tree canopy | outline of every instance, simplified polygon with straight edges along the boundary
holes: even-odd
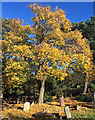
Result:
[[[64,10],[60,9],[56,7],[54,12],[53,13],[50,7],[51,6],[42,7],[37,4],[30,4],[29,9],[36,15],[31,19],[34,23],[32,28],[30,25],[22,26],[22,21],[18,19],[13,19],[6,21],[12,23],[5,26],[9,29],[6,30],[7,34],[4,33],[2,42],[3,48],[3,59],[5,59],[4,56],[5,56],[7,60],[6,63],[6,67],[4,70],[5,83],[9,86],[17,87],[17,85],[21,86],[23,82],[27,81],[27,73],[29,72],[30,77],[36,78],[36,79],[41,81],[41,88],[39,98],[39,103],[43,103],[43,99],[45,82],[47,79],[48,81],[51,76],[57,80],[64,80],[66,76],[70,77],[73,72],[79,71],[86,75],[88,79],[91,77],[93,64],[91,60],[92,60],[92,53],[90,52],[90,48],[88,43],[87,42],[86,38],[83,38],[82,33],[78,30],[71,31],[72,27],[70,20],[66,18]],[[61,25],[63,28],[63,30],[61,30]],[[28,36],[31,35],[31,37]]]
[[[90,48],[93,53],[93,61],[95,64],[95,16],[92,16],[90,21],[88,18],[86,22],[82,21],[78,23],[72,23],[73,27],[72,30],[79,29],[77,30],[81,30],[83,37],[85,37],[90,44]]]

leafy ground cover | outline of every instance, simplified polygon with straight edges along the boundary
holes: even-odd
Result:
[[[22,120],[32,118],[33,120],[34,116],[33,118],[32,115],[38,112],[44,111],[43,110],[44,108],[46,113],[49,109],[49,113],[58,113],[59,115],[59,116],[63,117],[63,116],[65,117],[64,107],[69,106],[70,108],[70,110],[72,118],[77,119],[77,118],[81,118],[82,120],[82,118],[95,120],[95,109],[91,108],[89,108],[89,106],[91,107],[90,102],[89,104],[85,102],[79,102],[75,100],[72,100],[68,98],[67,98],[63,101],[65,101],[65,105],[62,107],[61,108],[59,101],[58,103],[58,99],[56,102],[51,102],[47,104],[47,103],[42,104],[38,104],[30,105],[30,110],[29,110],[25,112],[20,108],[23,108],[23,104],[16,104],[9,107],[11,108],[3,108],[2,114],[4,118],[8,118],[9,117],[13,119],[11,120],[15,120],[17,119],[19,120],[24,119]],[[75,106],[79,104],[81,104],[82,108],[81,106],[81,110],[76,110]],[[88,107],[84,107],[85,106],[86,106]],[[55,118],[56,120],[56,117]]]
[[[23,118],[28,118],[26,119],[30,118],[34,118],[32,116],[32,114],[36,114],[35,113],[43,111],[44,108],[47,113],[47,110],[49,110],[49,113],[59,113],[60,116],[65,116],[65,113],[63,112],[64,108],[60,106],[53,105],[49,105],[45,103],[46,104],[35,104],[30,106],[30,110],[29,110],[25,112],[23,110],[19,109],[16,108],[23,107],[23,104],[19,104],[14,106],[14,108],[8,109],[3,110],[2,113],[5,118],[7,117],[18,118],[16,117]]]

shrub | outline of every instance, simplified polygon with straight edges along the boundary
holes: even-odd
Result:
[[[49,102],[53,101],[52,100],[52,96],[50,96],[46,93],[45,92],[44,99],[44,103]]]
[[[93,99],[93,95],[91,94],[80,94],[82,95],[78,95],[75,99],[82,102],[91,102]]]

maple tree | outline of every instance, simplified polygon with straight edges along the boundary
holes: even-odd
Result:
[[[29,25],[23,26],[23,21],[18,19],[5,19],[4,21],[3,19],[2,26],[2,58],[3,62],[2,63],[3,71],[2,76],[3,74],[3,82],[2,80],[3,87],[3,91],[4,93],[6,89],[7,93],[9,90],[13,89],[17,90],[15,92],[21,88],[23,83],[25,82],[27,78],[28,64],[24,55],[22,56],[20,52],[18,56],[15,51],[16,46],[21,46],[20,49],[23,51],[28,50],[28,44],[27,42],[28,38],[28,34],[30,34],[31,30]],[[24,49],[22,48],[21,47],[23,47],[24,45]]]
[[[83,37],[80,31],[78,30],[71,31],[72,26],[69,20],[67,19],[66,18],[64,11],[61,9],[57,10],[59,9],[56,7],[54,13],[50,8],[50,6],[44,7],[42,7],[37,4],[34,4],[29,6],[29,8],[35,13],[35,17],[31,18],[34,23],[32,30],[32,34],[34,34],[35,35],[34,40],[36,52],[37,53],[34,60],[36,61],[37,69],[37,73],[35,74],[38,80],[41,80],[42,83],[40,93],[39,99],[39,103],[43,103],[43,99],[44,89],[45,80],[50,76],[52,76],[58,80],[64,80],[65,77],[69,75],[72,71],[82,71],[82,73],[86,73],[86,78],[85,83],[86,81],[84,92],[86,92],[86,88],[88,80],[92,73],[92,66],[93,66],[91,61],[92,57],[92,55],[90,51],[89,44],[87,44],[87,42],[85,38],[83,40],[82,36]],[[62,24],[63,29],[64,27],[63,31],[60,29]]]
[[[94,89],[95,85],[94,87],[94,82],[95,78],[94,80],[95,77],[95,38],[94,40],[95,36],[95,32],[94,34],[95,28],[95,16],[91,16],[91,19],[87,19],[86,22],[80,21],[82,22],[76,23],[72,23],[72,27],[73,25],[72,30],[79,29],[77,30],[81,30],[83,37],[84,37],[88,40],[87,41],[90,45],[90,49],[93,54],[93,61],[94,67],[93,65],[94,69],[93,71],[94,75],[93,73],[93,79],[92,77],[93,81],[90,83],[92,84],[91,87],[92,85]]]
[[[11,25],[10,30],[4,38],[3,43],[3,51],[5,56],[7,52],[9,57],[6,63],[7,66],[4,70],[5,76],[7,77],[6,85],[7,83],[10,88],[11,86],[15,87],[18,85],[22,86],[22,83],[26,81],[27,77],[27,73],[28,71],[32,73],[34,78],[41,81],[41,86],[39,98],[39,103],[43,103],[44,90],[45,86],[45,81],[50,79],[48,78],[52,77],[58,80],[65,80],[65,76],[70,76],[72,72],[79,71],[83,72],[81,73],[86,73],[86,82],[87,84],[88,80],[92,73],[92,66],[93,66],[91,61],[92,57],[89,46],[85,38],[81,38],[83,37],[80,31],[78,30],[71,31],[72,26],[70,22],[66,17],[65,15],[65,11],[56,7],[54,13],[50,8],[50,6],[42,7],[37,4],[29,5],[29,9],[36,15],[31,19],[34,24],[32,29],[30,25],[23,26],[21,21],[19,19],[15,19],[11,20]],[[63,30],[62,32],[61,28],[61,24],[64,29]],[[32,35],[30,38],[28,36],[29,34]],[[31,42],[29,43],[26,41],[30,40]],[[88,85],[86,84],[85,88]]]
[[[88,41],[90,44],[90,48],[93,53],[93,63],[95,63],[95,38],[94,40],[95,36],[94,32],[95,30],[95,16],[92,16],[91,19],[87,19],[86,22],[80,21],[82,22],[76,23],[72,23],[72,27],[73,25],[72,30],[79,29],[77,30],[81,30],[83,37],[85,37]]]

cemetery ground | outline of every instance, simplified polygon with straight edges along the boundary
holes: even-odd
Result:
[[[70,111],[71,117],[71,118],[75,119],[79,118],[83,119],[82,118],[88,119],[95,120],[95,109],[93,109],[93,105],[92,102],[80,102],[74,99],[74,97],[66,97],[68,98],[64,98],[64,104],[62,107],[60,104],[59,99],[55,98],[52,102],[40,104],[31,104],[29,108],[30,109],[25,112],[24,109],[24,105],[23,103],[17,104],[10,104],[3,102],[3,103],[2,107],[3,105],[2,116],[5,118],[10,118],[12,120],[22,120],[35,119],[35,117],[36,116],[33,116],[35,113],[42,112],[44,109],[45,113],[50,113],[51,115],[51,112],[54,116],[50,118],[41,118],[44,120],[44,119],[48,119],[48,120],[52,119],[56,120],[61,117],[63,118],[63,120],[67,117],[66,116],[64,109],[67,105],[68,106]],[[36,118],[37,119],[39,120],[39,118]]]

